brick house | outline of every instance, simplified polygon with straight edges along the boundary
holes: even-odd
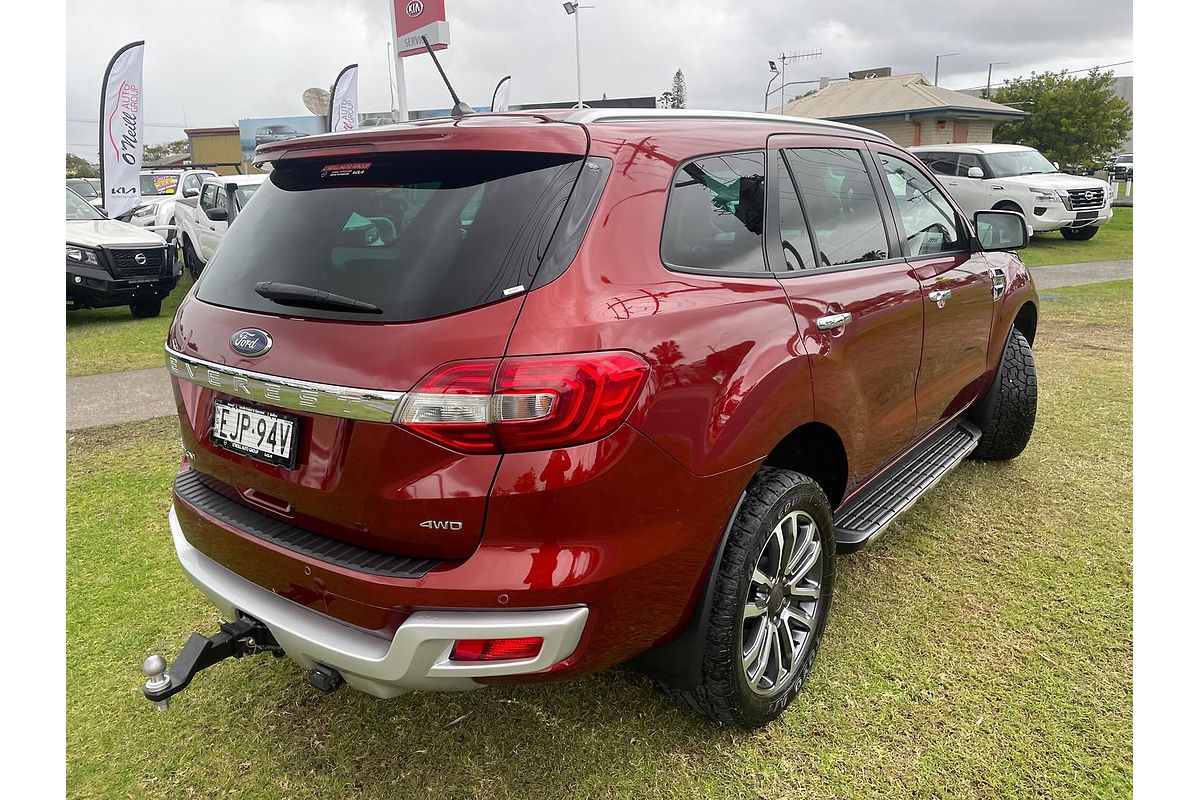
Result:
[[[781,111],[775,108],[776,113],[850,123],[883,133],[901,146],[958,143],[991,143],[994,123],[1026,117],[1026,112],[964,93],[932,85],[919,73],[834,83],[811,94],[789,101]]]

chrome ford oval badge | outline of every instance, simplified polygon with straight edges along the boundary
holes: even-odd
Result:
[[[231,349],[240,354],[249,357],[258,357],[267,352],[272,347],[272,340],[269,334],[261,329],[251,328],[243,328],[233,333],[230,339]]]

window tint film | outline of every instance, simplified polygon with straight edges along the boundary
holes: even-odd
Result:
[[[958,156],[954,153],[926,153],[924,152],[917,155],[931,170],[938,174],[953,175],[957,175],[957,166]]]
[[[820,256],[820,266],[833,266],[886,259],[889,253],[883,218],[860,151],[845,149],[794,149],[785,151],[788,163],[799,185],[805,209]]]
[[[678,266],[727,271],[762,271],[766,270],[762,248],[764,193],[764,154],[760,151],[706,157],[689,162],[677,171],[670,191],[662,248],[662,258],[666,263]]]
[[[963,250],[964,243],[953,208],[932,182],[906,161],[890,155],[880,154],[879,159],[902,219],[906,255],[911,257]]]
[[[279,162],[242,212],[245,219],[232,227],[197,285],[197,297],[209,303],[268,313],[375,322],[413,321],[448,314],[503,299],[505,289],[530,285],[580,168],[581,158],[573,155],[502,152],[439,151]],[[373,304],[384,312],[367,316],[333,308],[284,305],[260,296],[254,287],[261,282],[292,284]]]
[[[777,180],[780,236],[786,266],[788,270],[795,270],[813,268],[815,261],[807,224],[794,183],[783,158],[779,158],[779,174]]]

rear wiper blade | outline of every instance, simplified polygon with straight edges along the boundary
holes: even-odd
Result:
[[[349,311],[363,313],[382,314],[383,310],[372,303],[332,293],[306,286],[275,282],[258,282],[254,288],[256,293],[265,298],[284,305]]]

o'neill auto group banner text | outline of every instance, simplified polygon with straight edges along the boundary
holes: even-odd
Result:
[[[331,93],[329,131],[335,131],[350,130],[358,127],[358,95],[357,88],[358,64],[352,64],[343,69],[336,79]]]
[[[144,41],[138,41],[125,46],[114,55],[105,74],[100,115],[100,163],[103,206],[110,217],[117,217],[139,205],[141,196],[139,178],[143,156],[143,138],[144,122],[142,88]]]

